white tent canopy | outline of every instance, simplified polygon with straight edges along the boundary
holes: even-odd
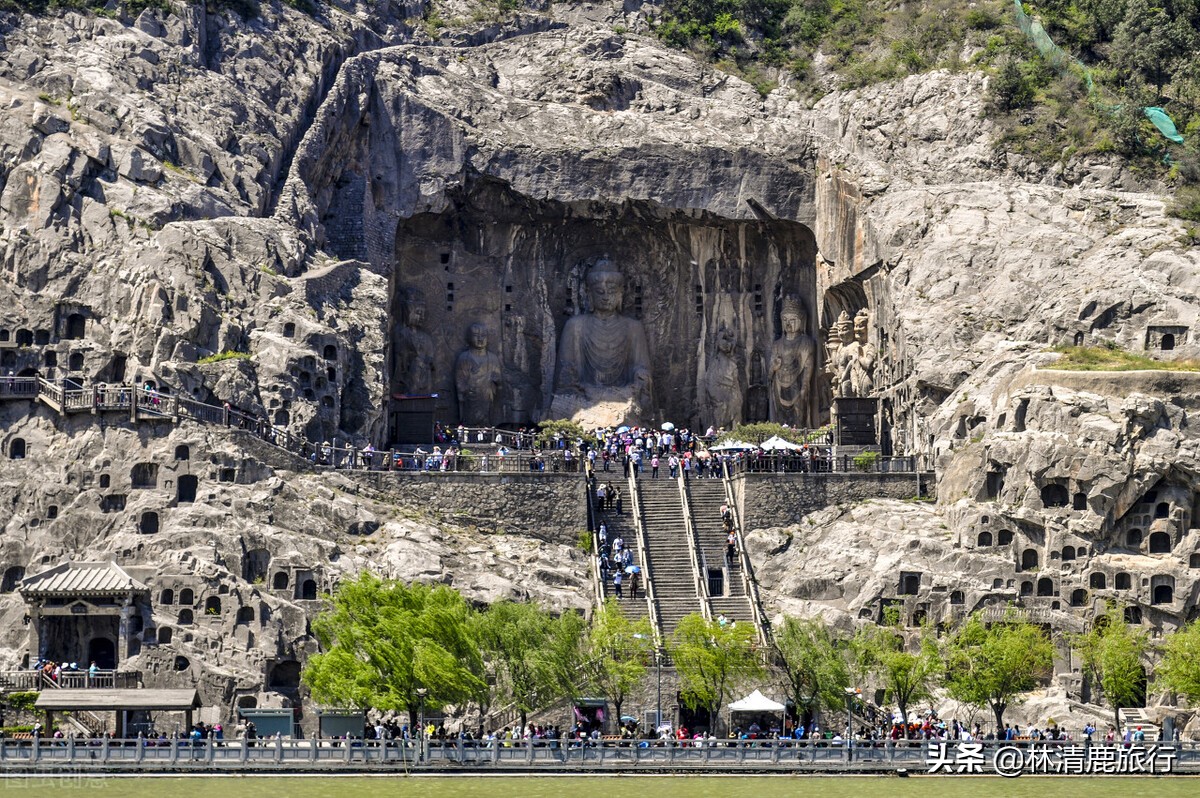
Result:
[[[773,436],[761,444],[761,448],[767,451],[797,451],[802,449],[803,447],[777,436]]]
[[[785,706],[766,697],[756,688],[752,693],[738,701],[733,702],[728,705],[731,712],[758,712],[762,713],[775,712],[783,712]]]
[[[723,441],[717,445],[709,448],[712,451],[734,451],[758,449],[757,445],[736,440]]]

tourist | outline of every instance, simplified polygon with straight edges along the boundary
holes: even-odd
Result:
[[[623,599],[622,590],[622,583],[623,575],[619,567],[614,574],[613,579],[613,583],[615,595],[618,600]]]

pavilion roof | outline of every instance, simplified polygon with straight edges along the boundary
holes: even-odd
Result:
[[[123,594],[130,592],[149,592],[149,588],[143,583],[135,579],[114,562],[82,562],[76,563],[68,561],[38,574],[25,578],[18,589],[23,596],[97,596]]]

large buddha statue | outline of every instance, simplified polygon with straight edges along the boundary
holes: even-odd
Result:
[[[806,314],[800,300],[792,296],[784,297],[781,313],[782,336],[772,344],[768,371],[770,380],[770,421],[801,427],[814,427],[811,409],[812,387],[816,364],[816,342],[805,331]]]
[[[577,415],[566,411],[572,407],[580,408],[601,403],[625,403],[629,408],[626,418],[650,411],[652,404],[650,356],[644,327],[640,321],[619,314],[623,296],[624,277],[609,260],[600,260],[589,271],[586,282],[591,303],[591,312],[577,315],[568,320],[563,330],[559,345],[555,399],[552,413],[564,416]]]
[[[488,350],[488,330],[484,322],[475,322],[469,329],[467,339],[469,347],[458,355],[455,365],[455,381],[459,410],[459,422],[470,426],[481,426],[491,424],[495,399],[498,394],[502,377],[502,368],[499,356]]]

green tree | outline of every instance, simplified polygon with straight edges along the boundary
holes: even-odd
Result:
[[[1162,645],[1162,656],[1155,670],[1155,688],[1185,697],[1191,706],[1196,706],[1200,701],[1200,621],[1193,621],[1183,627],[1178,629],[1166,638]]]
[[[1125,17],[1114,33],[1112,62],[1125,78],[1138,77],[1155,86],[1159,95],[1170,80],[1177,63],[1186,53],[1188,35],[1164,8],[1151,5],[1147,0],[1129,0],[1125,10]]]
[[[473,616],[473,630],[484,658],[496,673],[496,688],[505,691],[519,711],[522,728],[526,723],[528,713],[558,697],[563,689],[562,668],[557,659],[567,641],[555,639],[570,627],[570,621],[564,622],[536,604],[503,600]]]
[[[975,613],[948,640],[944,648],[946,676],[945,684],[951,696],[961,701],[981,707],[990,707],[994,714],[997,730],[1003,729],[1003,715],[1019,694],[1032,690],[1052,669],[1054,649],[1049,637],[1041,627],[1012,618],[989,626]]]
[[[913,703],[929,697],[941,674],[942,663],[932,628],[927,624],[922,626],[915,647],[911,650],[896,607],[888,608],[883,625],[869,625],[861,628],[852,645],[860,668],[873,676],[883,686],[887,700],[894,701],[906,723],[909,708]]]
[[[602,692],[613,703],[616,719],[621,717],[622,707],[629,693],[639,684],[654,653],[653,631],[648,618],[631,619],[624,614],[615,599],[609,598],[594,613],[591,625],[586,634],[584,646],[585,680]]]
[[[426,689],[425,705],[432,708],[475,700],[486,690],[482,660],[472,630],[470,607],[458,592],[444,585],[405,584],[363,572],[357,580],[342,583],[326,608],[312,623],[312,629],[324,652],[310,657],[302,676],[316,700],[342,705],[408,712],[415,726],[419,689]]]
[[[1104,614],[1095,618],[1092,629],[1088,633],[1074,637],[1073,644],[1081,657],[1085,674],[1100,691],[1103,699],[1114,711],[1115,727],[1120,729],[1120,707],[1140,703],[1145,694],[1145,674],[1142,664],[1148,649],[1148,642],[1146,632],[1129,624],[1125,619],[1123,607],[1110,601]]]
[[[715,729],[716,716],[728,695],[742,683],[761,677],[765,672],[758,656],[754,629],[749,623],[721,625],[698,614],[683,617],[671,640],[670,649],[681,683],[681,693],[684,704],[694,711],[703,709],[708,712],[710,729]]]
[[[576,422],[566,419],[559,420],[547,420],[539,422],[539,431],[536,437],[537,444],[544,448],[552,445],[556,434],[572,445],[577,439],[587,440],[588,436],[583,427]]]
[[[822,708],[835,711],[845,707],[845,689],[851,685],[850,671],[845,656],[846,650],[830,632],[826,625],[816,620],[785,617],[782,624],[775,629],[773,643],[789,693],[797,708],[814,715]]]
[[[989,99],[998,110],[1007,111],[1027,107],[1033,102],[1034,96],[1033,89],[1014,58],[1008,58],[989,82]]]

